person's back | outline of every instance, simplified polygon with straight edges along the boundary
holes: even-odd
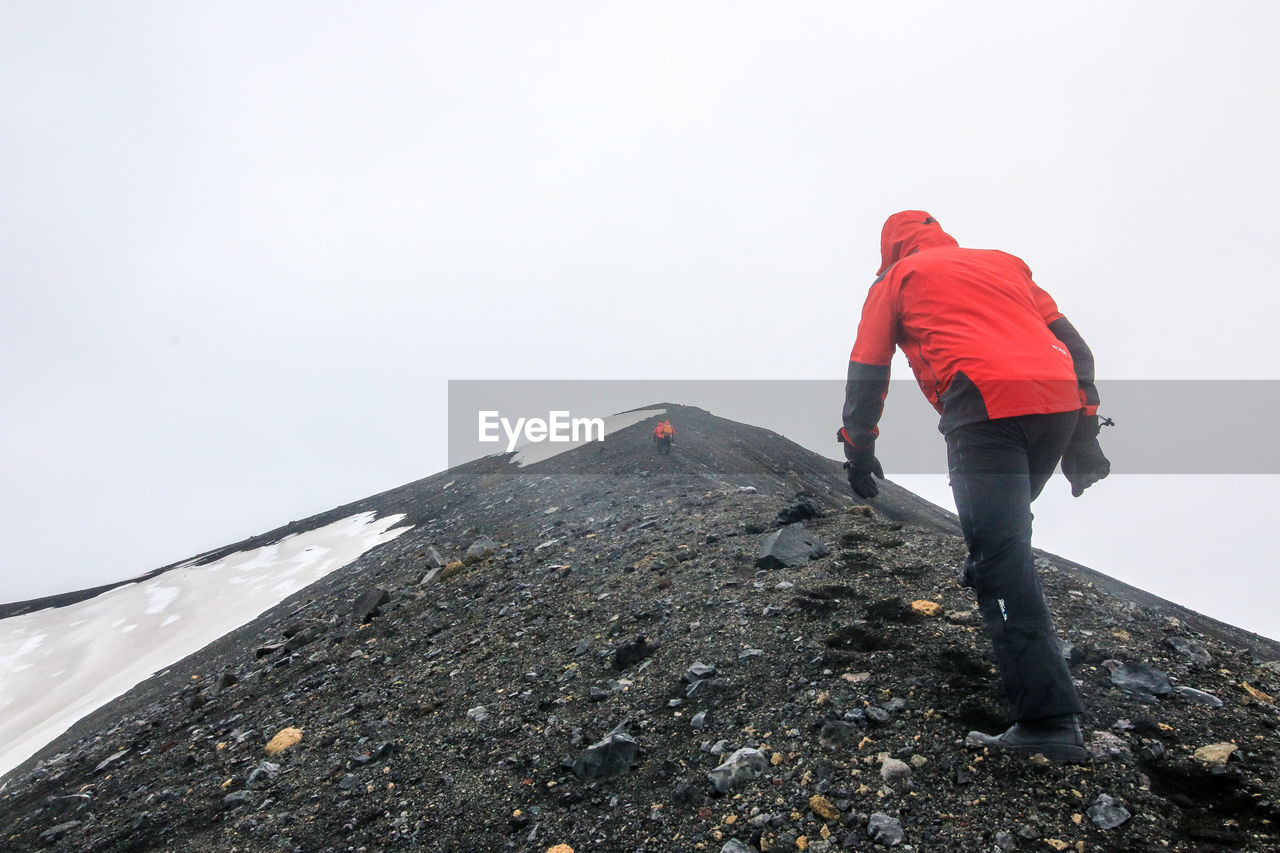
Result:
[[[863,378],[879,380],[886,375],[895,347],[903,350],[923,392],[943,417],[939,428],[945,433],[965,423],[1020,415],[1069,411],[1082,406],[1080,371],[1060,333],[1069,326],[1050,295],[1036,285],[1026,264],[1014,255],[995,250],[961,248],[927,213],[910,211],[889,218],[882,239],[883,262],[879,276],[868,294],[851,359]]]

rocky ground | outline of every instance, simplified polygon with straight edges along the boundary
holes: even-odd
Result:
[[[891,486],[867,508],[849,501],[839,466],[765,431],[673,406],[678,445],[670,456],[654,455],[644,423],[580,450],[521,470],[499,458],[478,461],[346,508],[407,512],[418,526],[104,708],[0,783],[0,836],[4,850],[132,851],[553,850],[610,851],[912,849],[916,850],[1259,851],[1280,849],[1276,738],[1280,648],[1043,554],[1038,563],[1085,705],[1089,763],[1064,766],[965,746],[966,731],[1003,729],[994,671],[970,593],[956,583],[964,547],[946,515]]]

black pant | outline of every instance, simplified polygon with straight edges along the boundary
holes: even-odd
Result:
[[[1060,649],[1033,562],[1031,547],[1031,502],[1039,495],[1061,457],[1077,422],[1078,412],[1022,416],[985,421],[957,428],[946,436],[950,480],[969,554],[965,567],[965,584],[974,587],[985,626],[990,634],[1013,720],[1028,720],[1083,710]]]

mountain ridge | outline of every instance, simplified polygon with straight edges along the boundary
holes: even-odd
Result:
[[[482,458],[201,556],[204,561],[322,520],[361,511],[403,512],[414,529],[321,580],[85,719],[5,779],[0,805],[14,850],[42,847],[53,829],[64,849],[344,849],[347,837],[371,849],[545,849],[560,841],[592,849],[717,849],[735,839],[758,850],[873,846],[882,814],[918,849],[966,849],[1067,839],[1103,850],[1118,837],[1061,811],[1034,798],[990,815],[991,826],[973,831],[954,815],[975,789],[995,798],[1031,780],[1098,790],[1097,775],[1144,820],[1127,822],[1126,849],[1266,849],[1275,812],[1275,754],[1266,755],[1275,709],[1238,686],[1241,681],[1265,696],[1280,646],[1051,555],[1038,554],[1054,612],[1068,620],[1073,669],[1094,717],[1135,706],[1127,717],[1093,719],[1095,765],[1086,772],[976,754],[955,743],[961,728],[999,725],[998,699],[980,631],[955,578],[964,553],[952,515],[893,485],[851,516],[841,466],[771,433],[684,406],[664,405],[678,432],[672,456],[655,456],[644,422],[552,459],[519,469],[506,455]],[[831,553],[790,569],[758,569],[754,558],[785,511],[821,513],[802,521]],[[1231,702],[1208,722],[1195,700],[1170,692],[1135,700],[1115,683],[1116,661],[1161,669]],[[706,780],[732,746],[759,751],[768,767],[724,800]],[[581,757],[622,728],[640,747],[617,776],[592,778]],[[1264,739],[1216,770],[1177,751],[1199,741],[1208,735]],[[277,760],[262,753],[270,736],[300,727],[304,740]],[[1173,640],[1233,666],[1230,679],[1169,646]],[[880,778],[891,757],[914,768],[914,780]],[[870,743],[858,746],[828,734],[837,722]],[[93,792],[87,805],[58,799],[84,784]],[[145,792],[111,783],[125,767]],[[364,595],[376,589],[388,599],[360,614]],[[1177,723],[1173,734],[1159,727],[1151,708]],[[939,616],[912,609],[915,601],[932,601]],[[702,661],[717,674],[686,677]],[[454,559],[433,567],[432,547]],[[583,822],[607,824],[603,839]],[[619,668],[628,648],[640,659]],[[393,787],[379,787],[375,764]]]

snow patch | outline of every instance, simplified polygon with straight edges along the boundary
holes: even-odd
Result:
[[[0,707],[7,711],[0,719],[0,774],[8,772],[85,715],[124,693],[138,683],[257,617],[282,599],[412,528],[393,526],[404,518],[403,514],[377,519],[368,511],[255,550],[234,553],[202,566],[185,564],[149,580],[126,584],[87,600],[62,608],[50,608],[0,621]],[[59,669],[62,677],[55,679],[49,673]]]

